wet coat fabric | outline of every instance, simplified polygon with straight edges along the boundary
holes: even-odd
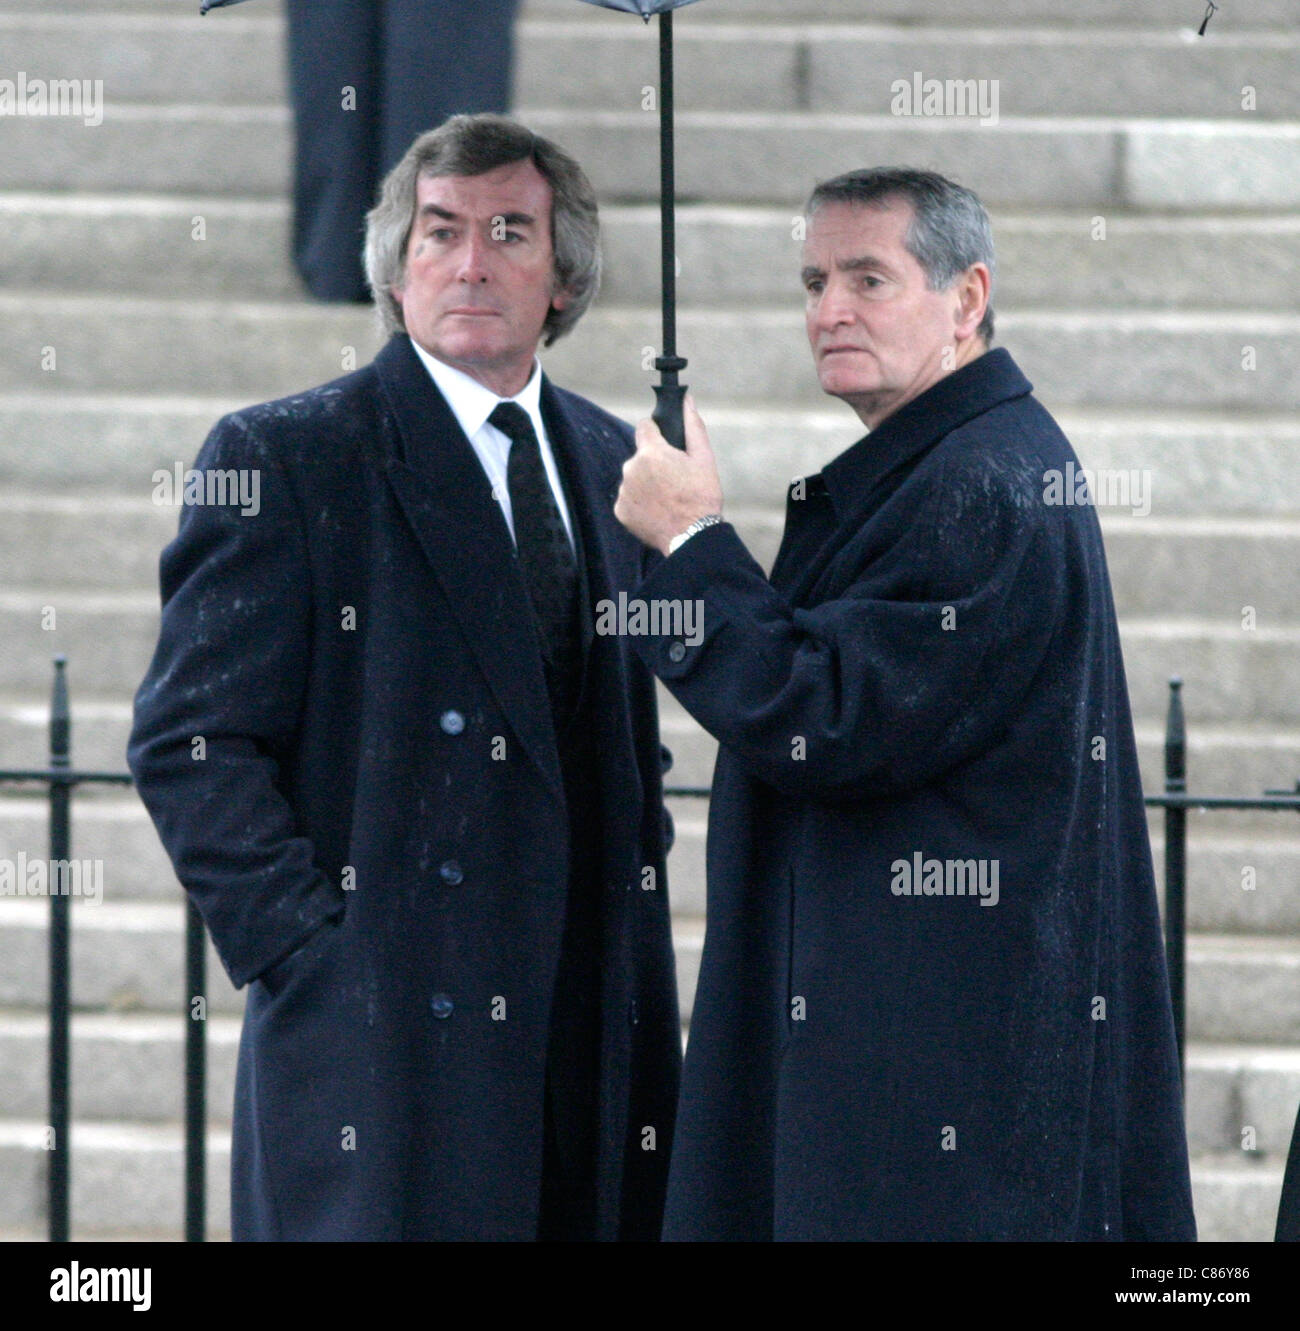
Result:
[[[769,581],[727,522],[701,531],[650,573],[638,597],[702,604],[700,642],[665,635],[637,639],[638,650],[684,706],[720,741],[708,827],[708,930],[687,1052],[665,1227],[666,1239],[1145,1240],[1195,1237],[1178,1072],[1152,868],[1120,644],[1098,522],[1086,496],[1064,503],[1051,476],[1079,463],[1006,350],[996,349],[948,375],[790,493],[784,541]]]
[[[248,986],[234,1109],[232,1224],[237,1239],[531,1239],[537,1234],[547,1051],[572,854],[556,734],[512,540],[479,461],[404,334],[365,368],[321,388],[226,416],[208,437],[196,470],[253,469],[262,477],[256,515],[231,506],[187,506],[162,562],[163,621],[157,651],[138,694],[128,762],[181,881],[199,907],[233,983]],[[584,678],[600,757],[582,851],[600,898],[597,1236],[658,1237],[680,1062],[680,1033],[664,867],[665,829],[653,678],[618,636],[588,636]],[[645,573],[642,548],[613,521],[612,506],[632,432],[597,407],[545,381],[541,400],[578,529],[593,600],[633,586]]]

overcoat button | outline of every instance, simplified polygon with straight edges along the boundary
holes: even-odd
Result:
[[[456,860],[447,860],[440,867],[440,876],[444,883],[450,886],[456,886],[463,882],[464,875],[460,865]]]
[[[686,652],[686,648],[683,642],[679,641],[673,641],[668,648],[668,656],[670,661],[674,663],[679,663],[685,658]]]
[[[628,1018],[630,1026],[636,1026],[639,1021],[639,1013],[637,1001],[633,999],[629,1002],[628,1009]]]
[[[465,727],[465,719],[459,711],[453,709],[445,711],[441,716],[439,723],[443,732],[449,735],[458,735],[462,733]]]
[[[433,995],[431,1002],[431,1007],[434,1017],[438,1019],[446,1019],[451,1015],[454,1009],[454,1003],[448,995],[441,993]]]

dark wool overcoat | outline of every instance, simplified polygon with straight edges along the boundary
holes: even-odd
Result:
[[[720,741],[709,826],[707,935],[684,1072],[665,1228],[667,1239],[1181,1240],[1195,1236],[1178,1073],[1156,897],[1119,639],[1096,512],[1077,490],[1061,503],[1050,476],[1078,460],[1006,350],[996,349],[943,378],[790,494],[784,541],[769,581],[727,523],[695,535],[647,577],[641,597],[703,602],[703,641],[643,637],[637,647],[685,707]]]
[[[565,792],[543,671],[511,537],[478,459],[405,335],[396,336],[369,366],[321,388],[226,416],[205,442],[196,469],[257,469],[260,510],[253,516],[234,506],[187,506],[161,564],[162,636],[137,698],[128,760],[178,876],[201,911],[233,983],[248,986],[234,1109],[232,1204],[235,1237],[302,1239],[533,1239],[537,1230],[547,1043],[569,877]],[[680,1066],[680,1032],[666,890],[662,768],[652,676],[619,637],[588,635],[586,666],[599,762],[597,809],[583,811],[598,846],[601,945],[597,1231],[602,1238],[658,1237]],[[582,542],[593,601],[635,586],[648,567],[640,547],[611,517],[630,429],[588,402],[544,382],[542,404]]]

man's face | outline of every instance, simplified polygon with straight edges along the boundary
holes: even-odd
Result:
[[[392,292],[402,305],[404,324],[413,340],[435,357],[465,372],[501,396],[514,396],[528,380],[545,319],[552,308],[563,309],[568,295],[555,289],[551,226],[552,188],[533,163],[524,159],[475,176],[420,177],[417,183],[416,213],[407,247],[405,278]]]
[[[981,278],[961,277],[947,291],[930,291],[921,265],[903,244],[913,213],[910,203],[898,199],[881,207],[829,202],[816,210],[809,221],[803,255],[807,331],[822,390],[848,402],[870,429],[984,348],[974,332],[983,311]]]

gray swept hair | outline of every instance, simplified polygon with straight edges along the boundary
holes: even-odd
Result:
[[[423,177],[474,176],[520,161],[531,160],[552,188],[551,235],[556,290],[566,292],[570,299],[563,310],[550,309],[542,327],[547,347],[574,327],[597,295],[601,272],[598,209],[594,190],[579,164],[559,146],[509,118],[493,114],[454,115],[437,128],[419,136],[383,182],[378,203],[367,214],[364,258],[367,278],[385,333],[404,332],[403,308],[390,289],[404,280],[407,247],[415,218],[418,180]]]
[[[976,334],[990,344],[994,333],[992,279],[996,267],[990,218],[976,193],[934,172],[906,167],[879,167],[852,171],[816,185],[804,210],[808,218],[825,203],[844,203],[862,206],[886,207],[897,198],[912,204],[913,216],[904,238],[904,246],[922,267],[930,290],[945,290],[974,263],[983,262],[990,272],[989,302]]]

